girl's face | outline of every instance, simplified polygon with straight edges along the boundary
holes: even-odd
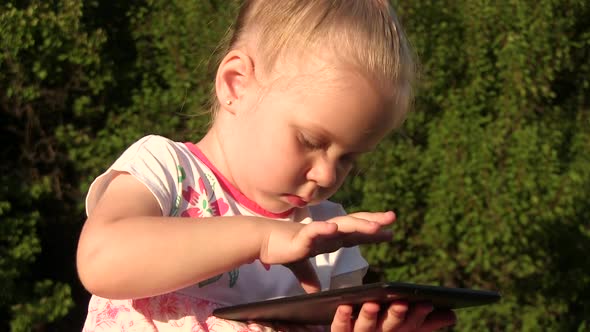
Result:
[[[358,156],[373,149],[384,136],[391,130],[392,110],[390,101],[366,79],[355,72],[341,68],[329,68],[323,63],[315,63],[301,68],[288,70],[263,86],[256,79],[248,84],[242,97],[236,105],[239,109],[219,130],[219,143],[224,155],[225,165],[221,169],[241,192],[266,210],[277,213],[293,208],[317,203],[330,197],[342,184]]]

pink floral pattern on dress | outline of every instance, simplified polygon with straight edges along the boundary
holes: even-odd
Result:
[[[106,325],[106,327],[110,327],[116,325],[118,321],[119,314],[124,314],[130,312],[130,309],[125,306],[126,305],[116,304],[111,302],[107,302],[106,305],[102,311],[98,313],[98,319],[101,325]]]
[[[220,305],[211,302],[175,293],[170,293],[164,295],[141,299],[131,300],[109,300],[93,295],[90,301],[87,319],[83,328],[83,332],[137,331],[148,332],[254,332],[290,331],[310,331],[312,327],[298,327],[274,324],[256,323],[251,322],[247,323],[220,319],[212,315],[212,311]]]
[[[219,199],[215,200],[210,203],[211,208],[213,216],[222,216],[226,214],[229,209],[229,205],[221,198]]]
[[[228,212],[229,206],[222,198],[211,200],[212,197],[208,197],[205,185],[202,178],[198,179],[199,192],[189,185],[186,190],[182,190],[182,196],[189,204],[191,206],[181,213],[181,217],[187,217],[198,218],[210,216],[223,216]]]

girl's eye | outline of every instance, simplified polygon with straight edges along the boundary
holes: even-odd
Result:
[[[351,165],[355,164],[356,160],[357,160],[358,154],[354,153],[349,153],[351,154],[346,154],[341,157],[341,161],[346,164]]]
[[[304,135],[299,135],[299,139],[302,145],[312,150],[315,150],[323,148],[323,144],[322,143],[315,140],[309,138]]]

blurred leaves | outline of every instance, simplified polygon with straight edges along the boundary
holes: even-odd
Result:
[[[584,257],[590,248],[589,225],[590,168],[589,55],[588,23],[589,5],[583,1],[507,1],[493,3],[485,1],[434,2],[428,1],[398,2],[398,7],[422,62],[422,75],[415,110],[400,133],[393,135],[362,167],[362,179],[357,178],[353,187],[362,192],[356,209],[395,209],[398,213],[393,244],[367,247],[365,251],[374,267],[384,278],[465,287],[499,289],[505,297],[500,305],[461,312],[457,331],[489,330],[500,331],[578,330],[587,327],[590,260]]]

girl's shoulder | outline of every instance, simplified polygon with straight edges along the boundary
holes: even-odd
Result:
[[[200,166],[184,144],[159,135],[147,135],[137,140],[127,147],[117,159],[101,174],[96,177],[90,185],[86,198],[86,210],[89,214],[116,175],[123,172],[131,175],[149,189],[158,202],[163,214],[176,211],[179,199],[182,193],[181,181],[195,180],[199,175]]]
[[[184,142],[178,142],[166,137],[158,135],[147,135],[137,140],[128,147],[114,164],[132,164],[134,168],[146,170],[155,171],[162,171],[165,173],[174,173],[193,168],[202,166],[199,160]],[[166,174],[159,174],[164,176]]]
[[[137,140],[129,146],[126,150],[126,152],[132,151],[136,152],[146,150],[159,150],[157,149],[166,150],[175,150],[184,146],[184,143],[176,142],[166,137],[158,135],[153,134],[147,135]]]

